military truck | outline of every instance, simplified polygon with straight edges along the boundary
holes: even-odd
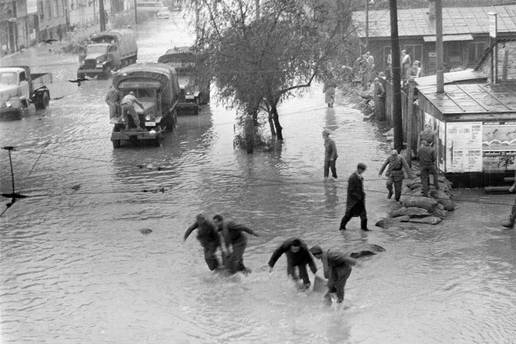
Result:
[[[191,47],[177,47],[168,50],[165,54],[158,58],[158,62],[167,64],[176,69],[179,79],[179,83],[181,90],[181,95],[177,110],[181,114],[189,114],[198,115],[200,109],[200,105],[204,105],[210,102],[210,77],[204,72],[203,67],[207,60],[205,56],[201,54],[197,54]]]
[[[77,77],[80,79],[86,77],[96,77],[109,78],[112,72],[117,70],[122,67],[136,63],[137,57],[137,50],[136,37],[134,31],[127,29],[122,29],[118,30],[114,30],[93,34],[90,38],[90,42],[86,47],[86,51],[77,72]]]
[[[134,105],[140,124],[137,128],[129,113],[122,113],[122,107],[118,104],[118,117],[112,119],[113,128],[111,139],[114,148],[119,148],[123,142],[149,142],[159,147],[164,132],[173,130],[177,121],[177,107],[180,91],[176,71],[168,65],[159,63],[139,63],[122,68],[113,76],[113,87],[119,91],[121,98],[132,91],[139,102],[143,104],[143,108]]]
[[[11,120],[21,119],[22,116],[38,109],[44,109],[48,107],[50,99],[50,91],[46,85],[52,82],[52,75],[49,73],[31,73],[29,66],[7,66],[5,67],[0,67],[0,119]]]

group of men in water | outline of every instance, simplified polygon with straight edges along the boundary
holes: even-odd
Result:
[[[336,294],[338,304],[343,301],[345,284],[356,261],[345,253],[335,250],[325,250],[316,245],[309,249],[305,243],[299,238],[292,238],[283,242],[273,253],[268,263],[271,272],[278,259],[285,253],[287,260],[287,275],[298,283],[301,278],[300,289],[307,289],[312,285],[307,270],[308,266],[313,274],[317,274],[317,267],[312,256],[322,261],[324,276],[327,280],[328,291],[325,295],[326,302],[331,303],[331,295]],[[224,270],[231,274],[242,272],[247,275],[250,271],[243,263],[243,256],[247,243],[246,234],[258,236],[253,230],[245,226],[226,220],[220,215],[214,215],[212,222],[203,215],[198,214],[195,221],[186,231],[184,235],[184,241],[197,229],[197,238],[204,250],[204,257],[209,270]],[[217,252],[220,248],[221,254],[221,261],[217,256]]]

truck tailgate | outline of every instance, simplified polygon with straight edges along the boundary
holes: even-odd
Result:
[[[31,76],[33,88],[35,90],[48,84],[52,83],[52,74],[50,73],[31,73]]]

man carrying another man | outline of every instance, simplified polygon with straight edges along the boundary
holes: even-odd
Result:
[[[243,261],[243,255],[247,245],[247,240],[246,236],[243,232],[256,236],[258,236],[255,232],[247,227],[235,223],[231,221],[225,221],[221,215],[214,215],[213,220],[217,229],[222,235],[223,240],[226,250],[225,264],[231,274],[233,274],[240,271],[248,274],[251,271],[245,267]]]

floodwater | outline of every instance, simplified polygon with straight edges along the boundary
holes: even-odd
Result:
[[[68,55],[52,55],[47,52],[37,57],[27,52],[3,63],[30,63],[36,71],[54,72],[53,101],[47,111],[13,122],[0,122],[0,146],[17,145],[13,158],[18,191],[33,197],[20,200],[0,218],[0,342],[5,343],[403,343],[514,343],[516,336],[516,232],[499,228],[499,223],[509,210],[512,196],[485,196],[474,190],[459,190],[459,208],[442,225],[404,232],[376,228],[370,233],[359,232],[359,219],[354,219],[343,234],[336,230],[345,209],[345,181],[359,160],[370,166],[365,175],[370,223],[374,223],[388,208],[383,182],[376,174],[389,148],[379,131],[338,97],[335,109],[325,109],[321,88],[316,86],[281,107],[286,140],[282,148],[271,152],[248,155],[232,148],[234,111],[214,102],[197,117],[181,117],[176,131],[167,136],[161,147],[112,149],[107,107],[103,100],[109,81],[90,81],[79,87],[65,80],[74,78],[78,58]],[[299,293],[285,276],[285,258],[280,259],[271,275],[265,267],[271,253],[286,237],[299,236],[308,243],[347,250],[364,243],[381,244],[387,251],[364,261],[350,274],[343,310],[323,306],[321,293]],[[211,215],[219,212],[254,229],[260,236],[250,238],[244,261],[254,272],[248,276],[222,277],[207,271],[200,246],[193,235],[184,243],[181,236],[199,211]],[[171,45],[186,45],[189,39],[178,16],[168,21],[154,21],[139,26],[139,61],[153,61]],[[322,183],[322,143],[320,132],[323,127],[331,129],[340,151],[337,166],[341,181]],[[0,151],[1,192],[10,192],[7,153]],[[140,229],[152,229],[152,233],[143,236]]]

